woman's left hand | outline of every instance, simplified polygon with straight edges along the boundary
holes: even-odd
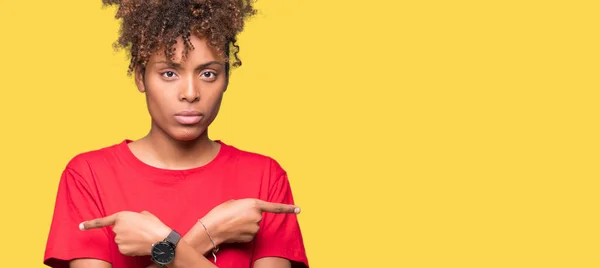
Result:
[[[80,229],[85,230],[113,226],[112,230],[116,235],[115,240],[121,254],[129,256],[145,256],[151,254],[152,244],[165,239],[172,230],[163,223],[154,215],[146,211],[140,213],[127,211],[122,211],[109,216],[92,220],[86,221],[80,224]]]

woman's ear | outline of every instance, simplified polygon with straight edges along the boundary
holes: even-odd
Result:
[[[145,68],[140,66],[137,66],[135,70],[135,82],[137,87],[139,91],[143,93],[146,92],[144,77],[145,73]]]

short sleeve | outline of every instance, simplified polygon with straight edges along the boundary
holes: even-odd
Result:
[[[260,258],[269,257],[277,257],[284,258],[303,265],[309,267],[304,245],[301,231],[296,214],[283,214],[265,213],[261,222],[260,230],[255,237],[255,247],[253,263]],[[276,173],[279,174],[273,178],[275,183],[272,183],[269,191],[267,201],[271,202],[289,204],[294,204],[291,187],[286,173],[282,170]]]
[[[98,259],[110,262],[110,240],[107,228],[89,230],[83,231],[79,230],[79,225],[82,221],[103,217],[99,200],[97,194],[82,176],[72,168],[67,167],[63,172],[60,180],[56,197],[54,212],[47,241],[44,258],[44,264],[51,267],[68,267],[70,260],[81,258],[87,258]]]

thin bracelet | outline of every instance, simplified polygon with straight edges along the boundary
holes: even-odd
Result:
[[[214,262],[216,263],[217,259],[216,254],[219,250],[219,248],[215,243],[206,226],[203,224],[201,220],[198,220],[198,221],[204,228],[210,240],[213,245],[213,247],[212,254],[214,258]]]

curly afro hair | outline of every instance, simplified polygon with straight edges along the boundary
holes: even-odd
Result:
[[[164,49],[165,54],[168,59],[174,59],[175,45],[178,37],[183,37],[184,43],[183,60],[193,47],[189,39],[192,34],[205,37],[211,46],[217,50],[233,67],[241,66],[241,61],[238,56],[239,48],[236,42],[236,37],[243,29],[245,20],[256,13],[251,0],[102,0],[104,6],[119,5],[115,17],[122,20],[119,39],[114,43],[114,48],[128,50],[130,59],[128,74],[132,73],[138,66],[145,66],[150,56],[160,49]]]

